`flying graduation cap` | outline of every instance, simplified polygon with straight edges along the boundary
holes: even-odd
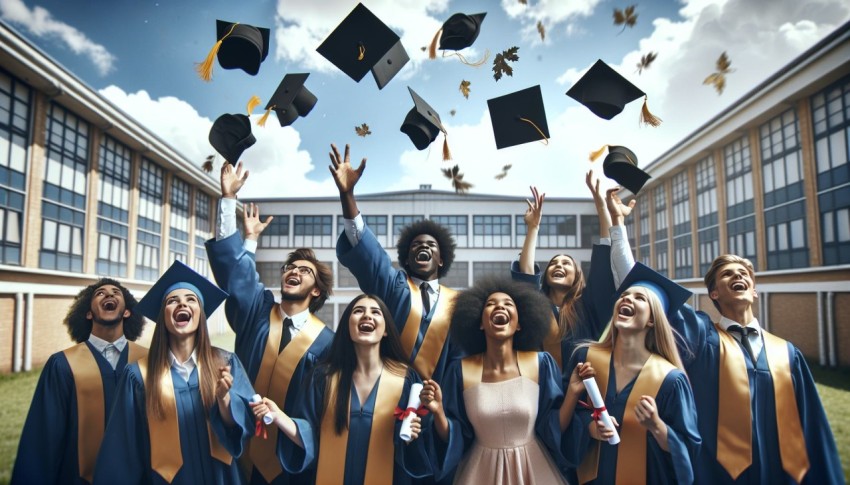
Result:
[[[436,59],[436,53],[438,42],[440,50],[450,50],[457,51],[469,47],[474,43],[478,36],[486,13],[482,13],[470,15],[460,13],[456,13],[446,20],[440,30],[437,31],[429,47],[429,59]],[[484,63],[489,56],[489,51],[481,60],[474,63],[467,62],[463,56],[457,53],[463,63],[473,66],[478,66]]]
[[[271,112],[275,110],[281,127],[289,126],[299,117],[306,117],[317,103],[317,97],[303,85],[310,73],[286,74],[278,87],[266,105],[264,114],[257,123],[260,126],[264,126]]]
[[[629,149],[623,146],[605,145],[598,150],[591,153],[590,160],[594,161],[600,157],[607,149],[608,153],[603,162],[603,172],[606,177],[615,181],[636,195],[646,183],[651,176],[642,170],[637,166],[638,160],[635,154]]]
[[[319,53],[350,77],[358,82],[371,70],[380,90],[402,69],[409,59],[398,35],[360,2],[322,43],[317,49]]]
[[[199,75],[204,81],[211,81],[214,60],[217,56],[220,65],[224,69],[241,69],[251,75],[257,75],[261,63],[265,60],[268,54],[270,32],[268,28],[260,28],[245,24],[217,20],[216,31],[216,42],[204,61],[195,67]]]
[[[574,84],[566,94],[588,108],[592,112],[601,118],[609,120],[616,116],[624,109],[625,105],[643,96],[644,102],[642,107],[640,121],[655,127],[661,124],[661,120],[650,113],[647,105],[645,93],[605,63],[600,59]]]
[[[208,136],[209,142],[215,149],[220,154],[230,163],[235,165],[245,150],[255,144],[256,140],[252,133],[250,121],[246,115],[240,114],[223,114],[214,121]]]
[[[443,156],[443,160],[450,160],[451,156],[447,142],[447,132],[441,122],[439,114],[412,89],[408,87],[409,91],[414,102],[414,107],[408,112],[400,129],[403,133],[407,134],[411,141],[419,151],[426,148],[436,139],[440,132],[444,133]]]
[[[545,112],[540,86],[536,85],[510,94],[488,100],[488,106],[497,149],[509,147],[535,141],[541,141],[547,144],[550,137]]]

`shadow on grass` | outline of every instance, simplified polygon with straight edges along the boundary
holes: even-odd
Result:
[[[840,390],[850,392],[850,368],[830,368],[821,366],[815,363],[809,362],[810,367],[815,381],[821,385],[831,387]]]

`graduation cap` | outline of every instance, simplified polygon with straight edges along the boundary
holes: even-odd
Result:
[[[217,20],[216,28],[217,34],[217,41],[206,57],[205,61],[199,64],[196,68],[200,77],[206,81],[211,81],[214,58],[218,58],[219,63],[223,69],[241,69],[251,75],[257,75],[261,63],[265,60],[268,54],[270,32],[268,28],[260,28],[245,24]]]
[[[447,143],[447,133],[441,122],[439,114],[412,89],[408,87],[411,96],[414,102],[414,107],[408,112],[400,129],[403,133],[407,134],[411,141],[419,151],[426,148],[436,139],[440,132],[443,132],[446,137],[443,147],[443,160],[450,160],[451,158]]]
[[[480,33],[480,29],[486,13],[482,13],[470,15],[460,13],[456,13],[446,20],[441,28],[435,35],[429,48],[429,59],[436,59],[437,44],[439,43],[439,49],[444,50],[452,50],[457,51],[471,46],[475,41]],[[482,60],[475,63],[469,63],[461,56],[461,60],[465,63],[475,66],[483,64],[486,60],[489,54],[485,54],[485,56]]]
[[[534,141],[542,141],[547,145],[550,138],[540,86],[536,85],[526,89],[488,100],[489,111],[497,148],[498,149],[509,147]]]
[[[308,73],[301,74],[286,74],[265,107],[266,111],[257,124],[263,127],[272,109],[276,113],[281,127],[290,125],[299,117],[306,117],[317,103],[317,97],[304,86]]]
[[[618,289],[616,294],[620,295],[628,289],[634,286],[639,286],[648,289],[658,296],[667,315],[675,313],[681,306],[685,304],[692,295],[692,292],[645,265],[639,262],[637,262],[627,275]]]
[[[148,291],[135,307],[133,312],[137,312],[155,322],[159,315],[165,299],[171,292],[177,289],[188,289],[197,295],[207,317],[213,313],[229,295],[204,277],[180,261],[175,260],[171,266]]]
[[[220,154],[229,162],[235,165],[245,150],[254,144],[256,140],[251,131],[250,121],[248,117],[242,114],[223,114],[215,120],[210,130],[208,138],[210,143],[215,149]]]
[[[636,195],[646,183],[651,176],[642,170],[637,166],[638,160],[635,154],[629,149],[623,146],[603,145],[603,147],[596,151],[590,154],[591,161],[595,161],[607,149],[608,153],[603,162],[603,171],[606,177],[615,181]]]
[[[601,118],[609,120],[619,114],[628,103],[644,96],[644,101],[641,112],[640,122],[654,126],[660,125],[661,120],[650,113],[646,101],[646,94],[600,59],[574,84],[566,94],[585,106],[592,112]]]
[[[371,70],[380,90],[402,69],[409,59],[398,35],[360,2],[350,13],[322,43],[317,49],[319,53],[350,77],[358,82]]]

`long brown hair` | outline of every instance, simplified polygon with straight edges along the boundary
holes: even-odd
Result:
[[[548,269],[556,259],[563,256],[569,258],[572,262],[575,269],[573,283],[569,288],[559,305],[558,330],[558,340],[562,340],[568,335],[574,332],[578,324],[579,316],[576,308],[580,301],[585,287],[585,279],[581,267],[578,263],[572,256],[565,254],[560,254],[552,257],[544,271],[541,283],[541,291],[548,296],[551,294],[552,288],[547,282]]]
[[[162,391],[162,379],[166,372],[170,372],[170,364],[168,354],[170,349],[169,344],[171,336],[166,327],[165,320],[165,305],[162,304],[150,346],[148,356],[147,376],[145,389],[146,405],[148,413],[160,418],[164,417],[165,404]],[[215,385],[219,374],[218,367],[226,365],[222,355],[212,347],[207,326],[206,316],[201,308],[195,342],[198,376],[201,395],[205,410],[210,409],[215,403]]]

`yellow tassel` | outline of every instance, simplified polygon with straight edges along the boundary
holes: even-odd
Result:
[[[640,121],[641,123],[649,125],[653,127],[657,127],[661,124],[662,120],[651,113],[648,108],[646,95],[645,97],[641,112]]]
[[[600,157],[601,157],[608,147],[607,143],[606,145],[604,145],[599,149],[590,153],[589,158],[591,162],[595,161]]]
[[[272,106],[266,110],[262,117],[258,120],[257,125],[263,127],[264,127],[268,119],[271,112],[275,107],[276,106]]]
[[[214,61],[222,43],[223,39],[216,42],[204,61],[200,63],[196,63],[196,71],[201,79],[207,82],[211,81]]]
[[[429,47],[429,59],[436,59],[436,54],[437,44],[439,39],[442,32],[442,28],[437,31],[437,32],[433,38],[431,43]]]
[[[361,44],[359,45],[358,46],[358,55],[357,59],[358,61],[362,61],[364,59],[365,55],[365,47]]]
[[[442,148],[443,154],[443,161],[447,161],[452,159],[451,152],[450,152],[447,140],[447,133],[444,132],[444,137],[443,150]]]
[[[258,105],[262,102],[261,101],[259,97],[255,95],[253,95],[249,100],[247,104],[247,113],[249,117],[252,113],[252,112],[256,107]]]

